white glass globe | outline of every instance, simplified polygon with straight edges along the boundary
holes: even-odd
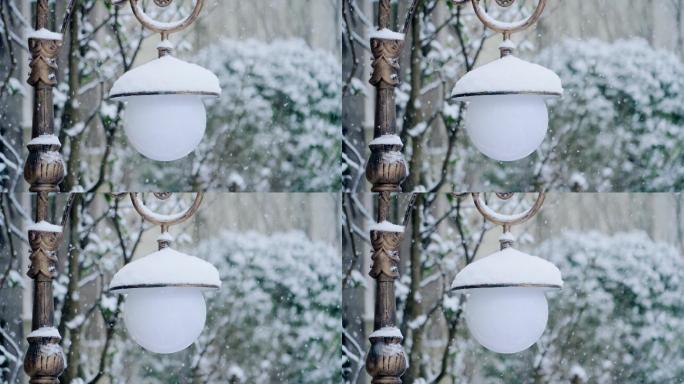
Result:
[[[201,96],[193,95],[148,95],[127,98],[124,126],[125,132],[132,146],[143,155],[151,159],[159,161],[172,161],[185,157],[195,149],[202,139],[206,128],[206,111]]]
[[[190,346],[199,336],[204,326],[206,317],[206,306],[204,297],[201,290],[193,288],[173,287],[166,287],[162,288],[143,288],[131,290],[127,295],[124,307],[124,321],[129,334],[140,346],[154,353],[166,354],[178,352]]]
[[[494,352],[506,354],[516,353],[524,350],[536,343],[545,330],[548,318],[548,306],[544,291],[540,288],[518,287],[507,287],[505,288],[489,288],[473,289],[469,295],[465,312],[467,325],[474,338],[484,347]]]
[[[548,112],[545,100],[542,96],[528,95],[492,95],[472,97],[469,101],[466,119],[466,129],[473,144],[484,154],[493,159],[501,161],[514,161],[527,157],[537,149],[544,139],[548,128]]]

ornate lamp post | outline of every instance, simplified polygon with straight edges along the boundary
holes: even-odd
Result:
[[[35,30],[29,34],[28,42],[31,55],[30,72],[27,82],[34,88],[34,101],[32,127],[32,139],[27,145],[29,154],[25,164],[24,173],[25,180],[30,184],[29,190],[36,193],[35,214],[35,224],[28,226],[29,245],[31,249],[29,270],[27,274],[33,281],[33,303],[31,332],[27,337],[29,347],[24,359],[24,370],[31,377],[30,382],[37,384],[49,384],[58,383],[58,379],[65,367],[65,358],[60,343],[61,337],[54,325],[54,312],[52,282],[57,273],[57,250],[62,237],[62,227],[47,222],[49,193],[59,192],[59,185],[65,177],[65,166],[59,150],[61,145],[54,131],[54,107],[52,95],[53,88],[56,84],[57,58],[62,42],[62,36],[68,24],[74,1],[69,3],[60,34],[48,30],[50,13],[48,0],[36,1]]]
[[[519,214],[505,215],[496,212],[486,205],[479,193],[473,193],[473,199],[477,209],[487,220],[503,227],[503,232],[500,238],[501,250],[468,265],[457,274],[451,286],[452,291],[463,291],[469,296],[465,312],[466,322],[471,334],[481,345],[494,352],[507,354],[520,352],[535,344],[544,332],[548,318],[548,306],[545,295],[546,291],[560,289],[563,285],[561,273],[555,265],[538,257],[526,254],[513,248],[515,238],[510,231],[511,226],[522,223],[532,218],[542,206],[545,196],[542,191],[531,208]],[[503,199],[510,199],[514,194],[496,194]]]
[[[376,97],[374,139],[370,144],[371,153],[366,170],[367,179],[373,185],[372,192],[378,192],[377,224],[370,228],[373,251],[372,257],[373,263],[369,274],[376,280],[374,331],[369,337],[371,345],[366,361],[367,372],[373,377],[373,383],[393,384],[401,383],[401,377],[408,367],[407,357],[401,344],[403,337],[396,325],[395,281],[399,276],[399,248],[404,228],[387,222],[392,192],[401,192],[400,185],[408,175],[408,168],[401,151],[403,144],[397,134],[396,119],[395,87],[399,84],[399,57],[403,47],[403,34],[390,31],[389,24],[391,11],[390,0],[381,0],[378,4],[378,30],[371,34],[371,48],[373,56],[373,73],[369,82],[376,88]]]

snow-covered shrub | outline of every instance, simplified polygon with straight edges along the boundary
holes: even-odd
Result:
[[[340,170],[341,146],[340,136],[341,102],[341,80],[339,60],[328,52],[311,48],[303,40],[284,40],[267,43],[255,40],[238,41],[220,38],[216,43],[205,48],[192,60],[211,70],[219,77],[223,93],[220,99],[209,103],[206,134],[198,150],[183,167],[193,167],[182,172],[176,167],[170,169],[162,167],[148,174],[148,179],[156,179],[163,183],[188,183],[187,172],[192,173],[192,183],[213,189],[291,191],[325,191],[338,190],[341,184]],[[158,178],[158,172],[170,174]]]
[[[501,357],[490,366],[492,377],[504,377],[506,382],[519,382],[518,377],[530,377],[542,383],[561,382],[580,382],[603,383],[671,383],[684,381],[684,278],[684,261],[676,249],[669,245],[652,241],[644,232],[624,233],[611,236],[594,232],[588,233],[570,232],[541,244],[534,252],[554,262],[562,271],[565,285],[562,290],[549,296],[549,324],[539,347],[534,347],[527,355]]]
[[[340,326],[341,306],[341,261],[338,250],[324,243],[311,241],[301,232],[282,233],[269,236],[252,232],[246,233],[226,231],[214,239],[203,241],[194,253],[212,263],[219,269],[223,286],[219,291],[207,295],[207,323],[198,343],[186,351],[185,364],[181,367],[179,355],[168,357],[146,353],[132,343],[126,343],[128,360],[136,361],[130,354],[143,356],[144,367],[137,367],[148,382],[175,382],[179,373],[186,378],[196,378],[195,382],[210,383],[265,383],[269,382],[324,383],[340,382],[341,370],[339,354],[341,342]]]
[[[642,39],[622,40],[611,43],[592,39],[583,41],[567,40],[542,52],[535,61],[552,69],[561,77],[565,91],[564,98],[550,102],[550,135],[542,145],[541,158],[547,159],[543,165],[536,164],[540,182],[559,184],[565,189],[609,191],[639,190],[644,191],[681,190],[684,185],[684,110],[684,64],[672,53],[654,48]],[[529,181],[531,170],[511,168],[519,177],[521,185]]]
[[[243,370],[248,382],[270,382],[277,381],[306,383],[333,382],[339,380],[340,310],[341,261],[337,250],[327,244],[310,241],[301,231],[267,236],[255,233],[224,232],[221,236],[202,245],[198,253],[219,267],[223,284],[222,291],[208,302],[214,314],[210,324],[214,335],[208,333],[202,338],[206,341],[211,340],[216,352],[230,346],[225,359],[216,359],[215,363],[224,364],[228,361]]]

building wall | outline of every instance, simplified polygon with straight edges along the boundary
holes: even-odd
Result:
[[[291,38],[302,38],[312,47],[322,49],[340,55],[340,24],[334,21],[339,20],[340,2],[335,0],[293,0],[289,1],[271,0],[255,0],[253,1],[223,1],[208,5],[209,10],[204,16],[202,21],[212,37],[242,39],[253,38],[266,41]]]
[[[338,221],[340,205],[339,197],[333,194],[319,193],[312,194],[287,193],[265,194],[260,193],[248,194],[207,193],[195,217],[183,224],[171,228],[170,232],[175,236],[181,233],[190,234],[193,243],[210,239],[225,230],[244,232],[252,231],[268,235],[278,233],[293,231],[303,231],[311,240],[323,242],[337,249],[341,247],[341,234]],[[142,256],[156,249],[156,241],[159,231],[151,230],[146,233],[135,257]],[[191,195],[183,196],[183,204],[186,208],[192,200]],[[182,248],[190,254],[191,246],[183,243]],[[161,207],[159,212],[168,213],[174,210],[165,210],[166,207]]]
[[[557,40],[570,37],[582,39],[593,38],[609,41],[626,38],[639,37],[646,39],[655,47],[675,51],[681,56],[682,40],[682,11],[684,7],[684,0],[597,0],[591,1],[571,0],[550,1],[546,15],[540,23],[538,39],[542,45],[547,45]]]
[[[252,39],[269,42],[286,39],[303,39],[309,46],[332,53],[341,58],[341,28],[339,23],[341,8],[340,2],[335,0],[253,0],[251,1],[221,1],[207,2],[198,21],[187,30],[171,35],[171,40],[175,42],[186,41],[192,44],[193,49],[196,50],[221,39],[245,40]],[[147,40],[137,60],[140,64],[157,56],[155,46],[159,41],[159,35],[152,35]],[[188,11],[187,7],[183,7],[180,11]]]
[[[547,239],[559,236],[565,231],[589,232],[594,231],[609,235],[622,232],[643,231],[653,240],[669,244],[677,248],[684,256],[684,247],[682,241],[682,221],[684,196],[680,194],[652,193],[648,194],[628,193],[587,193],[583,194],[559,193],[549,193],[539,214],[527,223],[513,228],[513,232],[518,235],[531,234],[533,240],[527,244],[518,244],[522,248],[531,248]],[[498,237],[501,232],[498,228],[489,232],[478,256],[485,256],[498,248]],[[532,202],[532,194],[528,199]]]

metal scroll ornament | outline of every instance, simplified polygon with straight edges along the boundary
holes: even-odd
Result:
[[[504,7],[508,7],[514,4],[516,0],[496,0],[496,2],[499,6]]]
[[[502,249],[508,248],[512,246],[514,241],[512,236],[505,236],[510,230],[513,225],[521,224],[529,220],[537,214],[543,205],[545,198],[545,192],[540,192],[536,200],[530,208],[520,213],[508,215],[498,213],[488,206],[483,197],[480,193],[473,193],[472,196],[476,208],[485,219],[497,225],[502,225],[504,236],[500,239]],[[515,194],[512,193],[497,193],[496,196],[503,200],[510,200]]]
[[[162,7],[166,7],[171,4],[173,0],[154,0],[154,2],[157,6]]]
[[[512,22],[504,22],[496,19],[489,15],[480,0],[470,0],[477,17],[486,27],[498,33],[504,34],[504,37],[507,41],[511,34],[524,30],[528,28],[537,22],[544,10],[546,4],[546,0],[539,0],[533,12],[525,19]],[[511,7],[517,0],[496,0],[497,4],[502,7]],[[453,0],[453,3],[457,5],[463,5],[469,0]]]
[[[204,0],[194,0],[194,5],[190,14],[182,19],[168,22],[159,21],[154,19],[147,14],[143,8],[140,0],[111,0],[112,4],[117,6],[121,6],[127,1],[129,2],[134,15],[139,22],[146,28],[156,33],[160,33],[163,41],[168,39],[169,34],[185,29],[193,23],[199,16],[204,5]],[[155,5],[162,8],[168,7],[175,0],[154,0]],[[159,55],[163,56],[170,53],[171,49],[170,47],[159,48]]]
[[[167,22],[163,22],[155,20],[146,14],[139,0],[129,0],[134,14],[140,23],[148,29],[161,34],[166,35],[183,30],[193,23],[198,18],[204,4],[204,0],[195,0],[195,4],[191,13],[186,17],[177,21]],[[155,4],[161,7],[166,7],[171,4],[174,0],[154,0]]]
[[[34,280],[49,281],[57,277],[57,248],[61,239],[62,234],[59,232],[52,232],[36,230],[29,230],[29,244],[31,249],[29,270],[26,274]]]

